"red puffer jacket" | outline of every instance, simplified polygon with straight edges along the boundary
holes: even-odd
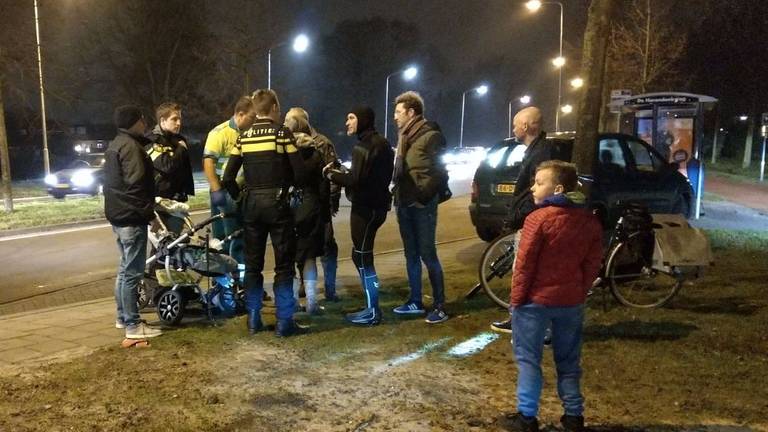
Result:
[[[538,209],[527,216],[523,228],[515,265],[510,302],[512,306],[518,306],[532,302],[538,304],[555,307],[575,306],[584,302],[587,292],[600,270],[602,255],[602,228],[597,217],[584,208],[549,206]]]

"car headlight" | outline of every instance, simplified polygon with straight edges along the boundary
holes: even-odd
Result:
[[[57,176],[54,174],[49,174],[45,177],[44,182],[48,185],[55,186],[58,182]]]
[[[72,184],[78,187],[86,187],[91,186],[94,182],[94,177],[90,171],[81,170],[75,172],[71,178]]]

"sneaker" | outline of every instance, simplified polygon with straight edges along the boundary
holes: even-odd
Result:
[[[137,325],[130,327],[126,327],[125,337],[128,339],[143,339],[155,337],[162,335],[162,331],[159,329],[151,327],[146,324],[140,321]]]
[[[345,315],[345,320],[351,323],[356,325],[367,326],[374,326],[380,324],[382,316],[381,311],[377,308],[366,308],[361,311]]]
[[[125,328],[125,324],[121,321],[120,320],[116,320],[115,323],[115,328],[118,329],[123,329]]]
[[[506,320],[494,322],[490,326],[491,330],[496,332],[510,334],[512,333],[512,328],[511,330],[512,324],[511,319],[506,319]]]
[[[424,314],[426,312],[422,304],[408,301],[404,304],[393,309],[393,312],[400,315]]]
[[[582,432],[586,430],[584,426],[584,420],[583,416],[577,416],[563,415],[560,419],[561,424],[566,432]]]
[[[509,426],[508,430],[512,431],[527,432],[539,432],[539,426],[538,421],[536,417],[527,417],[520,413],[516,413],[513,417],[510,418]]]
[[[440,308],[436,308],[426,316],[425,322],[429,324],[435,324],[440,323],[445,321],[449,318],[447,314]]]

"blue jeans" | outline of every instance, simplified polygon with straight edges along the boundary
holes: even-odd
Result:
[[[549,307],[531,303],[513,308],[512,319],[513,349],[519,372],[517,387],[518,411],[527,416],[537,416],[542,385],[542,375],[541,366],[544,336],[547,328],[551,323],[552,333],[552,346],[557,373],[557,389],[566,415],[579,416],[583,415],[583,397],[580,391],[580,382],[581,372],[580,361],[583,320],[583,305],[568,307]]]
[[[148,234],[146,225],[142,226],[131,226],[121,227],[113,226],[113,231],[117,237],[116,241],[120,255],[120,259],[115,286],[115,297],[117,308],[117,320],[129,327],[134,326],[139,323],[140,317],[137,302],[137,287],[143,278],[145,266]]]
[[[401,206],[397,208],[397,216],[401,237],[403,241],[407,272],[410,289],[410,302],[422,304],[422,261],[426,267],[433,293],[434,307],[442,307],[445,303],[443,270],[437,255],[435,243],[438,199],[436,195],[427,205],[422,207],[414,206]]]
[[[238,217],[220,219],[213,222],[212,227],[213,237],[220,240],[224,239],[225,237],[242,228],[242,217],[238,207],[237,202],[233,200],[229,194],[226,194],[227,203],[223,206],[215,206],[211,204],[211,217],[223,213],[234,215]],[[228,244],[224,244],[224,252],[229,254],[240,264],[244,264],[244,256],[243,235],[238,238],[234,239]]]

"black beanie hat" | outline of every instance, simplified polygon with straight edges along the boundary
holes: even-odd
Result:
[[[143,115],[139,107],[132,105],[125,105],[116,107],[113,118],[114,122],[117,127],[123,129],[129,129],[141,119]]]
[[[375,115],[373,109],[367,106],[359,106],[354,108],[349,112],[356,116],[358,120],[357,130],[356,133],[359,134],[369,129],[373,130],[374,128]]]

